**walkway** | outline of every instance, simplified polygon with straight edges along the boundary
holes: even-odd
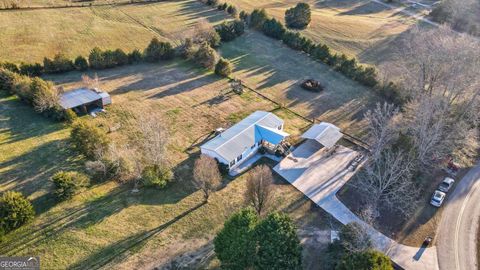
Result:
[[[330,157],[326,157],[324,150],[314,145],[310,140],[300,146],[277,165],[273,169],[309,198],[316,204],[324,209],[343,224],[356,222],[366,227],[370,234],[376,248],[384,252],[396,263],[407,270],[438,270],[436,247],[426,249],[411,247],[399,244],[379,232],[359,218],[344,205],[335,195],[338,191],[355,173],[346,169],[348,165],[355,157],[358,153],[348,148],[341,146],[337,152]]]

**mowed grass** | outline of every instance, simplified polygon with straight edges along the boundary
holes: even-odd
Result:
[[[137,194],[132,194],[130,185],[120,185],[115,182],[97,183],[68,202],[53,204],[39,212],[33,223],[9,234],[0,249],[0,254],[17,255],[35,254],[42,258],[42,266],[47,269],[95,269],[103,267],[119,269],[146,268],[164,264],[173,257],[201,247],[209,242],[228,216],[243,206],[243,194],[245,186],[245,175],[235,179],[225,179],[226,187],[214,195],[209,204],[202,204],[202,195],[191,186],[193,161],[198,155],[198,146],[210,132],[219,127],[227,127],[237,120],[238,115],[247,114],[256,110],[272,110],[285,119],[289,131],[298,135],[309,123],[277,108],[274,104],[248,92],[240,96],[228,93],[230,87],[228,81],[210,73],[205,73],[183,62],[169,62],[156,65],[137,65],[98,72],[101,88],[111,93],[114,102],[105,116],[94,119],[86,117],[86,121],[115,124],[124,113],[145,111],[157,115],[168,128],[170,140],[169,147],[169,157],[174,167],[175,181],[164,190],[143,189]],[[20,152],[13,152],[2,158],[0,179],[7,179],[1,189],[35,190],[39,187],[47,201],[54,202],[49,194],[49,176],[62,167],[82,169],[83,160],[75,160],[76,154],[70,151],[66,141],[69,131],[61,125],[46,120],[34,114],[30,108],[11,98],[1,98],[9,105],[8,110],[3,110],[2,139],[0,146],[1,153],[17,147],[26,149]],[[275,209],[289,212],[301,226],[325,226],[329,221],[327,215],[319,209],[312,210],[310,201],[291,186],[277,180],[277,198]],[[69,89],[80,85],[80,72],[48,78]],[[51,140],[61,140],[61,145],[51,148]],[[20,157],[31,163],[27,167],[21,167]],[[29,174],[35,174],[33,181],[23,182]],[[24,131],[32,137],[15,135]],[[53,136],[47,140],[38,133]],[[35,194],[26,192],[30,199],[35,198]],[[123,132],[122,128],[109,136]]]
[[[209,9],[203,4],[195,0],[186,0],[184,1],[168,1],[156,3],[74,8],[0,11],[0,61],[25,62],[42,62],[44,57],[52,57],[58,53],[62,53],[72,58],[81,55],[87,56],[92,48],[96,46],[105,49],[112,49],[121,48],[125,50],[139,49],[143,50],[152,38],[156,37],[162,40],[177,40],[179,35],[192,27],[200,20],[206,20],[216,24],[226,17],[221,13]]]
[[[336,52],[358,57],[362,62],[371,63],[377,63],[376,59],[384,53],[384,47],[392,41],[399,35],[407,30],[416,23],[416,20],[404,15],[396,9],[390,9],[368,0],[344,0],[340,1],[334,0],[316,1],[318,0],[309,0],[304,2],[309,3],[312,9],[312,20],[307,29],[300,31],[301,33],[317,42],[323,43],[327,45]],[[284,1],[276,0],[255,1],[249,0],[238,0],[234,1],[227,1],[237,6],[242,10],[250,12],[256,8],[265,8],[268,14],[284,22],[284,16],[286,9],[295,6],[299,1],[289,0]]]
[[[233,76],[239,78],[249,86],[254,88],[283,105],[311,119],[330,122],[351,133],[360,136],[364,134],[365,124],[363,120],[363,113],[375,103],[381,101],[374,91],[347,78],[323,64],[311,60],[307,55],[290,49],[278,41],[269,38],[257,32],[249,31],[246,34],[232,42],[224,44],[220,49],[222,56],[228,58],[235,66]],[[325,88],[321,93],[310,92],[301,88],[300,84],[307,78],[312,78],[319,81]]]

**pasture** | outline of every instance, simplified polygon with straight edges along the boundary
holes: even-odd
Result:
[[[32,223],[7,235],[0,252],[9,255],[38,254],[45,268],[83,268],[94,269],[106,266],[118,269],[130,269],[134,266],[149,267],[161,265],[180,254],[191,252],[206,246],[227,217],[243,205],[244,176],[232,180],[226,179],[226,187],[214,195],[209,204],[202,204],[202,195],[194,190],[190,182],[194,158],[198,156],[198,144],[216,127],[226,127],[254,110],[272,110],[286,120],[287,131],[297,134],[309,124],[250,92],[240,96],[228,93],[229,85],[226,80],[192,67],[188,64],[179,61],[151,65],[147,64],[107,70],[98,73],[101,88],[112,94],[114,101],[107,114],[92,121],[101,123],[120,121],[126,112],[147,111],[158,116],[168,128],[170,140],[169,155],[175,171],[175,181],[164,190],[143,189],[137,194],[131,194],[131,185],[120,185],[114,182],[97,183],[67,202],[57,204],[49,195],[49,176],[61,169],[82,169],[84,160],[78,160],[76,153],[68,151],[68,128],[43,119],[33,113],[31,109],[13,98],[2,97],[1,102],[2,135],[0,145],[1,158],[0,167],[1,190],[19,189],[32,199],[38,215]],[[291,186],[277,180],[277,196],[275,208],[290,213],[302,228],[325,228],[330,221],[328,216],[319,209],[312,208],[310,202]],[[81,85],[80,72],[48,78],[69,89]]]
[[[200,20],[206,20],[214,24],[223,21],[226,17],[218,11],[209,9],[203,4],[195,0],[186,0],[184,1],[168,1],[156,3],[120,5],[116,6],[98,6],[79,8],[45,9],[33,10],[18,10],[0,11],[0,57],[1,61],[24,62],[42,62],[44,57],[52,57],[56,54],[61,53],[71,58],[81,55],[87,56],[92,48],[96,46],[105,49],[112,49],[121,48],[125,50],[139,49],[143,50],[154,36],[162,40],[177,40],[179,35],[192,27]]]

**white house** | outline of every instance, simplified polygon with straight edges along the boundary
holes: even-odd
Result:
[[[220,134],[200,147],[201,153],[217,159],[220,162],[229,166],[229,170],[237,166],[257,152],[260,146],[265,143],[273,145],[277,145],[283,141],[289,134],[283,131],[284,121],[272,113],[263,111],[256,111],[247,117]]]

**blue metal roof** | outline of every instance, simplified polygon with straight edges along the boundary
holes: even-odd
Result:
[[[284,137],[288,136],[288,134],[278,129],[279,126],[283,126],[284,121],[272,113],[263,111],[256,111],[247,117],[203,145],[201,147],[215,152],[229,162],[234,159],[256,143],[262,139],[270,142],[277,145]]]

